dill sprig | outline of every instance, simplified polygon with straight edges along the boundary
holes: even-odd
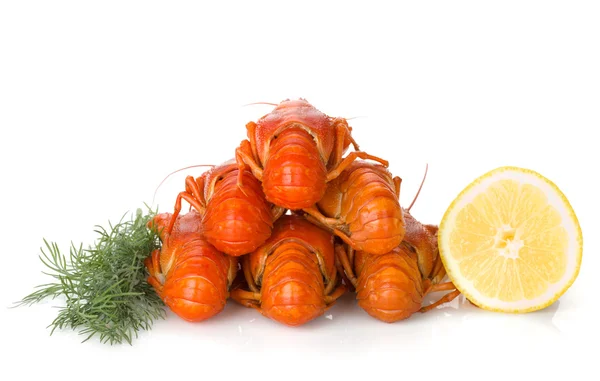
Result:
[[[86,336],[84,342],[98,334],[101,342],[113,344],[125,341],[131,345],[133,337],[137,338],[139,330],[149,330],[156,319],[165,318],[164,304],[146,280],[147,274],[143,261],[156,249],[160,247],[160,241],[155,231],[148,229],[146,224],[156,213],[151,211],[144,215],[139,208],[129,222],[124,220],[124,215],[118,224],[113,226],[110,222],[108,230],[97,225],[95,231],[100,236],[95,243],[87,249],[71,244],[69,256],[61,254],[56,243],[50,243],[44,239],[45,246],[40,257],[41,261],[51,271],[43,273],[55,278],[55,282],[36,286],[37,290],[21,300],[17,305],[31,305],[47,298],[65,297],[66,305],[60,308],[57,318],[50,324],[52,334],[56,329],[71,328]]]

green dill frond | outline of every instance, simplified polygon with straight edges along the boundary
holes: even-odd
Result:
[[[132,339],[137,337],[139,330],[149,330],[155,320],[166,317],[164,305],[151,286],[146,281],[147,273],[143,262],[154,250],[160,248],[160,241],[156,232],[147,228],[147,223],[157,213],[150,211],[144,215],[139,208],[129,221],[124,221],[124,217],[114,226],[109,222],[108,229],[98,225],[95,231],[99,237],[93,246],[86,249],[72,245],[68,256],[61,254],[57,245],[44,240],[45,248],[41,249],[40,259],[50,272],[43,272],[53,278],[55,282],[37,286],[35,291],[21,300],[17,305],[31,305],[47,298],[65,297],[66,305],[60,308],[57,318],[50,324],[51,334],[57,329],[73,329],[85,336],[84,342],[97,335],[101,342],[111,344],[126,342],[132,345]]]

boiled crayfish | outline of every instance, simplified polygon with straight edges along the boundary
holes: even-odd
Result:
[[[323,314],[346,290],[339,280],[335,265],[334,236],[297,215],[285,215],[276,221],[272,235],[264,244],[251,254],[242,258],[242,268],[245,276],[247,289],[238,288],[231,291],[232,298],[245,306],[254,308],[267,317],[290,326],[299,326]]]
[[[406,232],[400,245],[383,255],[377,255],[363,251],[355,251],[350,247],[340,245],[336,246],[336,252],[339,270],[354,287],[359,305],[370,315],[380,320],[390,323],[410,317],[415,312],[426,312],[457,297],[460,293],[451,282],[441,283],[446,273],[439,253],[437,239],[437,225],[424,225],[417,221],[407,210],[403,210]],[[423,306],[423,298],[431,292],[453,290],[431,305]]]
[[[149,228],[157,230],[162,242],[161,250],[155,250],[145,263],[149,273],[148,282],[152,285],[159,296],[172,311],[185,320],[194,322],[205,320],[217,314],[223,310],[229,293],[228,289],[236,275],[238,268],[237,258],[221,253],[208,242],[203,235],[201,214],[193,210],[188,213],[177,218],[171,232],[167,232],[166,228],[172,216],[169,212],[155,216],[149,223]]]
[[[190,176],[185,179],[185,191],[179,193],[167,232],[171,232],[181,209],[182,200],[186,200],[191,205],[201,214],[204,235],[207,241],[214,245],[217,249],[230,255],[237,256],[245,254],[254,250],[270,236],[273,222],[286,211],[283,208],[271,205],[265,198],[260,184],[249,171],[239,169],[235,162],[231,161],[210,169],[196,179]],[[237,180],[240,176],[244,179],[245,189],[240,189],[237,185]]]
[[[386,253],[390,251],[401,243],[405,233],[405,224],[399,201],[401,179],[397,177],[392,178],[391,174],[384,166],[364,161],[354,161],[336,179],[330,182],[324,195],[315,206],[304,209],[311,219],[328,227],[346,243],[355,250],[363,251],[377,255]]]
[[[355,289],[359,305],[376,318],[389,322],[405,319],[418,311],[427,311],[458,296],[458,292],[451,283],[441,283],[446,274],[437,249],[437,226],[419,224],[399,202],[401,179],[387,171],[388,161],[361,151],[351,135],[352,130],[345,118],[332,118],[319,111],[304,99],[283,101],[270,113],[246,125],[247,137],[235,151],[235,159],[209,170],[198,178],[186,177],[185,191],[178,193],[173,215],[159,215],[152,224],[164,228],[162,251],[156,251],[146,263],[150,272],[149,281],[169,306],[186,320],[203,320],[223,309],[230,288],[231,298],[245,306],[255,308],[267,317],[290,326],[301,325],[321,315],[351,286]],[[453,290],[431,306],[423,306],[423,299],[429,292]],[[196,210],[180,216],[183,200]],[[240,256],[242,275],[232,284],[238,265],[236,258]],[[352,144],[354,151],[343,157]]]
[[[236,160],[241,170],[238,181],[240,187],[244,187],[243,169],[249,166],[256,178],[261,181],[266,199],[272,203],[287,209],[294,210],[310,207],[320,200],[325,192],[327,182],[335,178],[351,163],[358,158],[375,160],[387,166],[387,161],[361,151],[351,135],[351,130],[345,118],[332,118],[321,112],[305,100],[284,100],[270,113],[264,116],[256,122],[250,122],[246,125],[248,140],[244,140],[236,150]],[[343,158],[343,154],[352,143],[355,150]]]

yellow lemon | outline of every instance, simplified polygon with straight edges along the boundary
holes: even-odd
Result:
[[[539,310],[553,303],[570,287],[578,275],[581,263],[583,242],[581,230],[576,216],[567,199],[554,183],[532,170],[514,167],[501,167],[489,172],[478,178],[465,188],[452,203],[443,217],[438,234],[440,254],[450,279],[466,298],[480,307],[488,310],[518,313]]]

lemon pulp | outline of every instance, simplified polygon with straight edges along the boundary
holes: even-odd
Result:
[[[576,216],[566,198],[554,184],[534,171],[513,167],[503,167],[487,173],[474,181],[456,198],[446,212],[440,225],[439,242],[441,256],[450,278],[461,292],[475,304],[485,309],[512,312],[527,312],[543,308],[559,298],[576,278],[581,263],[582,245],[581,231]]]

